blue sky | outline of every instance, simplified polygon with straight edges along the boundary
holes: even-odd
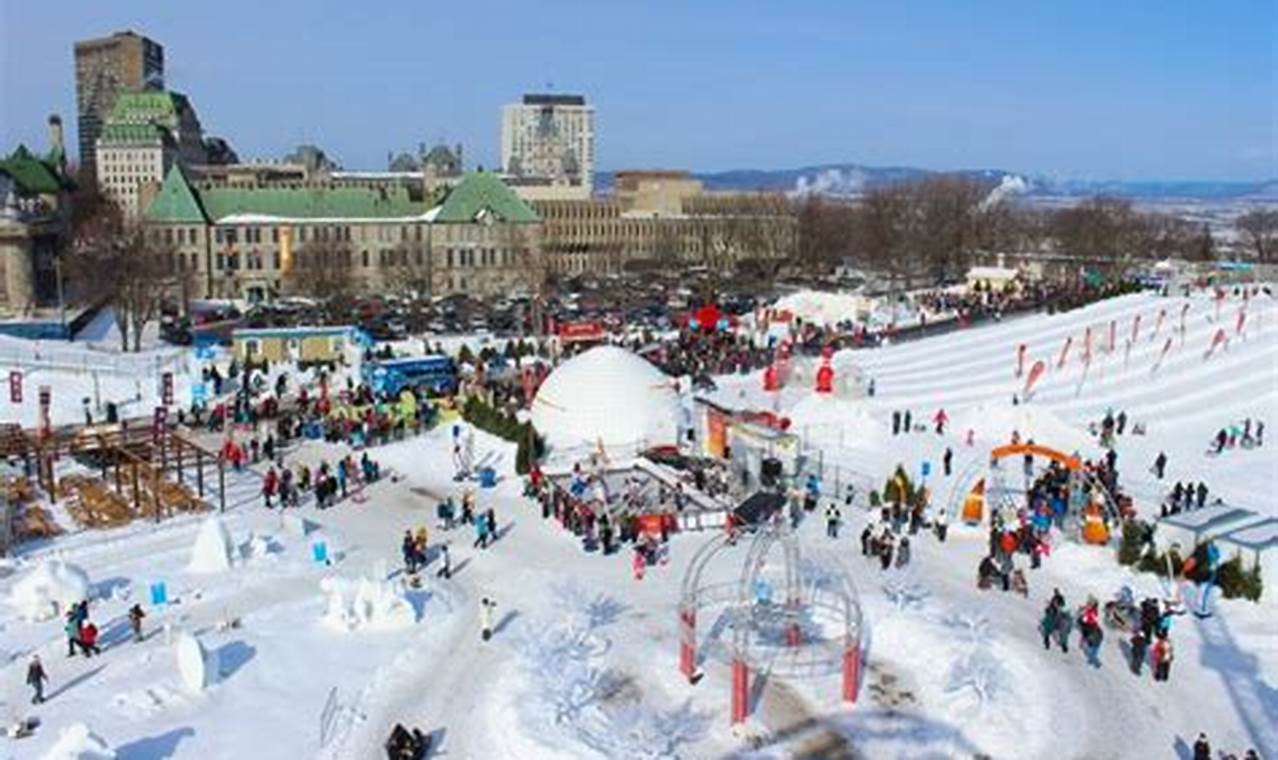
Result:
[[[43,147],[45,116],[60,111],[74,136],[73,40],[130,27],[165,44],[169,87],[189,93],[208,132],[228,137],[243,157],[278,157],[300,141],[316,142],[351,168],[383,168],[387,152],[441,139],[465,144],[468,164],[494,164],[498,151],[499,107],[529,90],[583,92],[596,106],[599,167],[679,167],[700,170],[791,167],[832,162],[913,165],[936,169],[991,167],[1072,177],[1243,179],[1278,177],[1278,0],[1213,2],[1013,1],[913,2],[694,0],[488,2],[269,0],[192,3],[169,0],[0,0],[0,150],[22,141]]]

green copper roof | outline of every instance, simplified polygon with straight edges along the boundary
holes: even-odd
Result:
[[[490,173],[477,172],[467,174],[458,185],[449,192],[434,219],[435,222],[450,223],[473,223],[485,209],[500,221],[513,222],[537,222],[540,218],[521,198],[495,175]]]
[[[103,126],[99,139],[105,144],[127,144],[164,142],[168,136],[164,130],[152,123],[111,123]]]
[[[23,145],[19,145],[17,149],[7,158],[0,160],[0,171],[9,176],[20,189],[31,194],[55,194],[70,187],[69,183],[59,175],[55,168],[35,156]]]
[[[107,122],[117,124],[123,123],[140,124],[156,122],[172,127],[176,127],[182,110],[189,106],[185,95],[170,91],[148,91],[122,92],[117,95]]]
[[[252,214],[286,218],[336,218],[383,219],[422,216],[427,209],[423,203],[411,201],[406,188],[378,189],[359,187],[325,187],[321,188],[219,188],[203,190],[199,196],[210,218],[216,220],[233,215]]]
[[[166,223],[195,223],[204,224],[207,220],[198,198],[176,163],[170,170],[159,191],[146,210],[145,216],[148,221]]]

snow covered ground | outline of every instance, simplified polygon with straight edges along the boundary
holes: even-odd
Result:
[[[496,489],[479,491],[479,507],[495,509],[502,536],[490,550],[474,549],[470,529],[436,530],[434,503],[461,490],[453,480],[448,428],[370,452],[395,474],[328,511],[302,506],[303,525],[258,506],[256,475],[234,476],[232,506],[222,518],[237,552],[229,570],[195,573],[191,558],[204,519],[196,516],[102,532],[76,532],[23,549],[0,570],[0,601],[47,558],[71,562],[89,574],[95,593],[90,616],[104,632],[101,657],[68,659],[60,623],[27,621],[8,600],[0,603],[0,721],[35,715],[42,723],[28,739],[0,739],[0,757],[40,758],[81,721],[121,758],[372,758],[397,720],[432,734],[441,758],[790,757],[794,756],[1068,758],[1183,757],[1200,730],[1220,749],[1278,755],[1278,632],[1273,579],[1263,603],[1222,602],[1213,618],[1180,617],[1172,630],[1178,655],[1167,685],[1128,673],[1117,634],[1108,630],[1097,670],[1076,649],[1044,651],[1035,626],[1053,587],[1075,605],[1091,594],[1105,599],[1125,583],[1142,595],[1165,592],[1158,579],[1119,568],[1108,549],[1063,543],[1030,579],[1030,598],[976,590],[973,577],[987,539],[982,531],[954,526],[947,544],[919,535],[910,569],[885,573],[860,556],[856,536],[870,516],[847,508],[841,539],[826,539],[819,514],[799,528],[805,556],[850,568],[863,605],[867,670],[855,708],[839,705],[837,673],[766,679],[745,737],[728,727],[729,668],[714,654],[725,634],[707,619],[703,680],[691,687],[677,672],[679,582],[690,559],[710,533],[673,536],[668,561],[635,581],[626,552],[610,558],[589,554],[520,495],[512,446],[477,431],[475,456],[503,475]],[[899,461],[916,474],[927,459],[939,501],[954,488],[935,471],[942,449],[954,448],[958,473],[1022,424],[1087,447],[1086,425],[1112,408],[1145,425],[1146,435],[1118,438],[1119,467],[1146,514],[1162,489],[1146,469],[1160,449],[1169,454],[1168,479],[1204,480],[1229,503],[1278,515],[1269,487],[1278,467],[1275,445],[1208,458],[1203,451],[1218,428],[1247,417],[1278,421],[1278,313],[1266,296],[1250,303],[1242,335],[1234,331],[1240,300],[1191,299],[1183,342],[1178,331],[1182,299],[1133,294],[1063,315],[1035,316],[884,349],[842,352],[834,360],[840,378],[876,381],[872,399],[853,381],[835,398],[816,397],[798,378],[776,398],[762,391],[759,375],[717,379],[724,403],[782,411],[826,466],[881,481]],[[433,545],[449,541],[454,577],[436,578],[437,554],[418,588],[405,587],[398,566],[401,534],[428,525]],[[198,692],[185,684],[165,626],[196,635],[217,678]],[[1026,344],[1026,370],[1041,357],[1049,367],[1028,404],[1013,408],[1017,345]],[[50,676],[48,703],[32,708],[23,680],[30,654],[39,653]],[[146,642],[128,642],[125,610],[138,601],[148,610]],[[905,408],[930,431],[893,437],[890,414]],[[495,638],[479,640],[479,598],[497,600]],[[332,589],[347,591],[340,610],[348,622],[362,608],[370,625],[333,625]],[[720,579],[738,575],[747,545],[742,541],[713,572]],[[336,447],[311,442],[294,456],[312,462],[336,457]],[[930,432],[931,416],[943,406],[953,421],[943,437]],[[1203,356],[1219,326],[1230,336],[1228,348]],[[171,603],[151,606],[150,586],[164,581]],[[1089,325],[1094,347],[1086,373],[1080,360]],[[1124,361],[1135,315],[1142,314],[1141,331]],[[1064,368],[1056,364],[1068,335],[1074,338]],[[1116,325],[1116,351],[1106,353],[1110,322]],[[1153,365],[1173,332],[1173,346],[1156,370]],[[330,562],[314,560],[322,540]],[[366,605],[353,601],[363,579]],[[1160,309],[1168,314],[1152,339]]]

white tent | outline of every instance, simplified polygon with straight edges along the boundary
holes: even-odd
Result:
[[[641,448],[676,444],[682,407],[673,380],[643,358],[616,346],[599,346],[588,350],[562,364],[547,377],[534,398],[531,412],[533,425],[553,449],[566,450],[585,447],[623,447],[634,452]]]

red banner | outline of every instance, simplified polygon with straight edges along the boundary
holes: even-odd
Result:
[[[165,372],[162,376],[162,401],[164,405],[169,406],[173,404],[174,396],[174,380],[172,372]]]
[[[1037,360],[1030,369],[1022,394],[1023,398],[1028,398],[1028,397],[1036,383],[1046,371],[1046,363],[1042,360]]]
[[[1023,343],[1018,345],[1017,352],[1017,362],[1016,377],[1019,378],[1023,376],[1025,354],[1027,349],[1027,345]]]
[[[1131,342],[1134,343],[1138,340],[1141,316],[1139,313],[1134,316],[1133,322]]]
[[[606,334],[602,323],[596,321],[562,322],[558,328],[558,336],[562,342],[593,341],[602,340]]]
[[[21,404],[23,399],[22,390],[22,384],[23,376],[21,371],[13,370],[9,374],[9,383],[11,403],[17,404]]]
[[[1155,328],[1151,336],[1151,342],[1157,339],[1157,337],[1166,318],[1166,309],[1160,309],[1156,322]]]
[[[1109,339],[1107,352],[1111,354],[1113,353],[1116,347],[1116,330],[1117,324],[1116,320],[1111,320],[1109,332]]]
[[[1245,325],[1246,312],[1245,307],[1239,310],[1236,321],[1236,326],[1235,330],[1236,334],[1241,334]]]
[[[1057,369],[1062,369],[1068,356],[1069,350],[1072,344],[1072,335],[1067,337],[1066,341],[1063,346],[1057,362]]]
[[[1085,331],[1084,348],[1082,358],[1082,362],[1085,366],[1089,366],[1092,356],[1092,330],[1090,326],[1088,326]]]

